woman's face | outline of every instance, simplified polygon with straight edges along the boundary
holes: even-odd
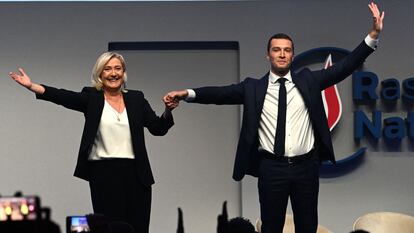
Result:
[[[106,91],[119,91],[121,88],[124,82],[124,70],[121,61],[117,58],[111,58],[107,63],[104,67],[104,68],[100,76],[101,80],[102,80],[103,88]]]

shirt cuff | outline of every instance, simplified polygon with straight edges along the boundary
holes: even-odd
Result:
[[[192,89],[187,89],[188,94],[186,98],[184,99],[186,102],[190,102],[194,100],[196,98],[196,94],[194,90]]]
[[[379,39],[375,39],[371,38],[368,34],[364,40],[366,44],[370,47],[375,50],[377,48],[379,41]]]

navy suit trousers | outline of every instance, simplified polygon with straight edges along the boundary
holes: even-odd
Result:
[[[296,233],[316,233],[318,222],[318,213],[317,209],[319,186],[319,161],[312,152],[308,159],[294,163],[289,163],[285,161],[276,160],[264,157],[261,160],[259,170],[258,184],[261,214],[262,226],[261,233],[282,233],[283,231],[288,200],[290,197],[293,213]]]

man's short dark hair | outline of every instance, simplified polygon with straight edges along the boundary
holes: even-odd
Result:
[[[276,34],[275,34],[269,38],[267,46],[267,52],[269,52],[271,44],[271,41],[274,39],[285,39],[291,41],[292,47],[293,52],[294,50],[294,44],[292,39],[291,38],[291,37],[284,33],[278,33]]]

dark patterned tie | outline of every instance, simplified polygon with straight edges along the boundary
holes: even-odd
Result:
[[[277,120],[276,131],[274,147],[274,151],[275,155],[282,156],[285,154],[285,142],[286,114],[286,107],[287,103],[286,98],[286,91],[285,84],[286,78],[280,78],[276,81],[280,83],[279,93],[278,106],[278,111]]]

